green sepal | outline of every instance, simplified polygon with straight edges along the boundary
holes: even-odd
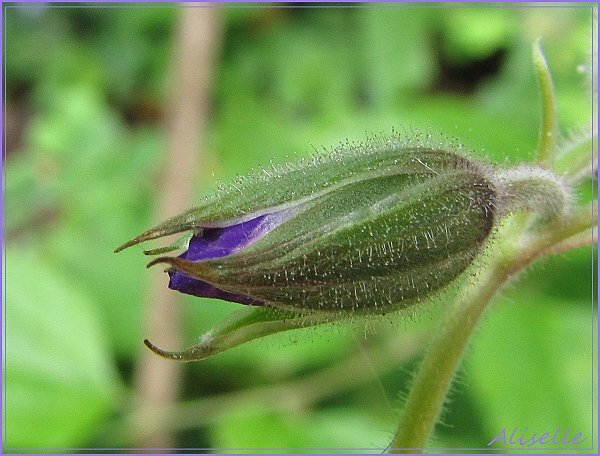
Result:
[[[154,352],[164,358],[186,362],[201,360],[255,339],[277,333],[294,329],[318,325],[329,321],[325,315],[315,314],[304,315],[299,313],[263,307],[245,307],[234,312],[212,329],[201,336],[198,344],[178,352],[173,352],[160,349],[147,340],[144,340],[145,345]]]
[[[167,246],[159,248],[146,250],[143,253],[148,256],[153,256],[170,252],[181,249],[185,249],[188,245],[191,238],[193,234],[189,233]]]
[[[316,155],[307,160],[262,169],[239,178],[228,186],[222,188],[199,205],[171,218],[134,238],[117,248],[116,252],[145,241],[198,228],[213,228],[231,226],[263,215],[301,206],[345,187],[388,175],[410,176],[421,175],[434,175],[440,170],[446,171],[450,169],[482,171],[476,164],[457,154],[440,148],[439,144],[430,144],[428,139],[405,139],[393,134],[390,138],[373,138],[365,143],[350,143],[342,145],[325,155]]]

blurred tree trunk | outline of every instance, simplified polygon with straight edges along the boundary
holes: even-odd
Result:
[[[204,159],[200,146],[208,115],[211,83],[215,70],[215,64],[221,40],[220,13],[218,8],[196,7],[180,8],[174,52],[172,82],[166,116],[167,140],[167,158],[162,181],[157,186],[156,223],[191,207],[193,192],[198,184],[198,170]],[[160,270],[152,270],[147,305],[147,319],[145,333],[149,339],[166,348],[177,348],[181,346],[180,311],[178,304],[181,295],[167,288],[165,273]],[[138,406],[142,408],[168,405],[176,400],[180,390],[181,364],[164,360],[144,348],[139,359],[135,378]],[[148,410],[134,423],[133,438],[135,447],[154,448],[174,448],[178,443],[168,431],[148,434],[146,428],[163,428],[160,424],[161,416]]]

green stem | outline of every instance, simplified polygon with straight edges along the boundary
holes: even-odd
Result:
[[[536,74],[539,84],[542,103],[542,119],[538,147],[537,162],[549,169],[552,169],[555,157],[557,133],[556,106],[552,78],[538,38],[533,45],[533,61]]]
[[[535,240],[504,232],[505,236],[499,236],[497,248],[491,258],[488,267],[480,273],[478,283],[469,285],[467,293],[450,311],[430,345],[415,378],[404,409],[400,417],[397,431],[388,450],[391,453],[410,453],[423,450],[439,418],[450,387],[463,356],[470,337],[489,303],[499,289],[513,276],[517,274],[538,258],[550,252],[552,247],[580,233],[588,231],[595,226],[594,220],[587,208],[582,208],[567,219],[555,224],[544,233],[539,233]],[[589,236],[591,243],[594,237]]]
[[[450,386],[463,355],[469,337],[488,303],[505,279],[505,273],[497,265],[489,268],[477,287],[471,287],[472,293],[459,301],[458,305],[450,312],[430,346],[414,379],[412,388],[400,419],[397,431],[388,451],[392,453],[411,453],[417,450],[423,450],[435,424],[438,420]]]

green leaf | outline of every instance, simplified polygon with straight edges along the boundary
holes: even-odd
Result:
[[[13,249],[7,252],[6,260],[5,335],[6,339],[5,354],[5,448],[66,448],[85,445],[95,431],[96,427],[118,404],[118,384],[114,367],[107,351],[107,343],[91,300],[67,280],[54,272],[51,265],[33,253]]]

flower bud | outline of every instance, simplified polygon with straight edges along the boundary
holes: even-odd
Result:
[[[140,235],[117,250],[153,238],[184,231],[193,231],[187,251],[178,257],[160,257],[148,264],[166,263],[170,265],[170,287],[188,294],[219,298],[250,305],[260,305],[303,313],[317,312],[336,313],[351,311],[366,313],[382,313],[406,307],[425,298],[448,284],[467,268],[481,250],[493,226],[497,199],[495,187],[485,166],[443,148],[402,143],[395,137],[386,141],[336,149],[330,156],[318,156],[297,165],[262,170],[259,174],[237,181],[202,204]]]

